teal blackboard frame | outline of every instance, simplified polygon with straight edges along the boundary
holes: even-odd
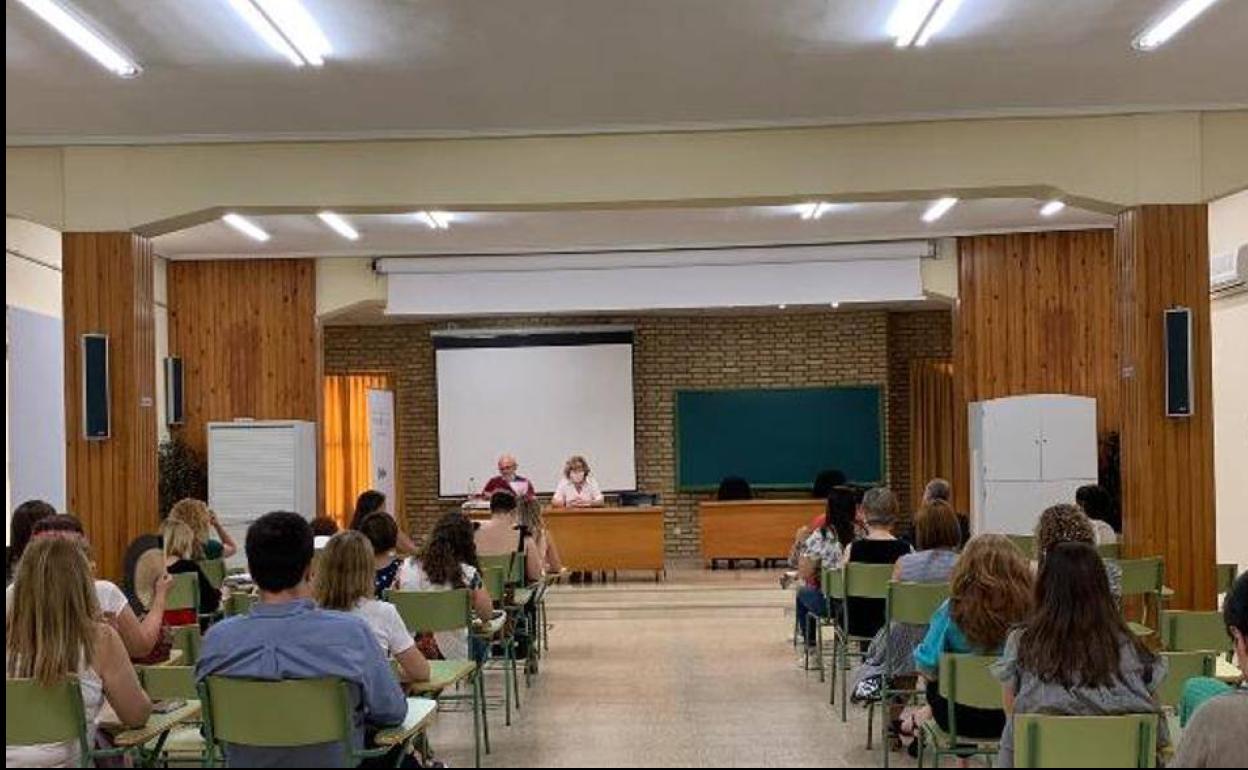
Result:
[[[720,478],[687,480],[688,471],[682,449],[682,402],[691,397],[725,395],[748,396],[752,394],[817,394],[849,391],[868,392],[874,397],[875,420],[878,449],[877,473],[875,478],[860,478],[851,473],[851,483],[872,484],[882,483],[887,473],[887,456],[883,386],[876,384],[826,386],[803,388],[752,388],[684,389],[675,391],[673,403],[673,448],[675,456],[677,491],[682,492],[701,492],[716,491]],[[809,490],[813,484],[815,473],[825,468],[820,467],[809,473],[809,477],[798,480],[783,480],[750,478],[747,467],[723,472],[719,475],[736,474],[745,476],[753,488],[767,490]]]

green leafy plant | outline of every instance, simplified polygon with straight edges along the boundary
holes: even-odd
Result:
[[[159,489],[159,507],[162,520],[176,502],[188,496],[207,501],[207,467],[202,457],[178,437],[160,443],[158,455]]]

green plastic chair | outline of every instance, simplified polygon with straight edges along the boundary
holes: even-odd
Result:
[[[224,559],[209,559],[196,562],[201,569],[212,586],[218,589],[222,588],[227,572],[226,565]]]
[[[136,666],[136,671],[143,688],[153,701],[184,700],[198,700],[199,696],[193,666]],[[163,751],[154,751],[153,756],[159,756],[167,765],[170,761],[179,762],[198,762],[202,764],[208,759],[207,746],[200,729],[200,720],[173,728],[167,735],[162,747]]]
[[[181,650],[182,654],[181,664],[194,666],[198,661],[202,640],[201,632],[198,624],[189,624],[191,625],[174,626],[169,627],[173,649]]]
[[[894,623],[927,626],[936,611],[950,596],[950,587],[948,583],[890,582],[887,588],[885,610],[885,628],[891,628]],[[889,767],[891,722],[888,716],[888,707],[892,699],[901,697],[907,703],[921,692],[913,688],[895,688],[891,687],[893,676],[912,672],[892,672],[888,667],[891,662],[891,633],[886,633],[884,650],[885,668],[879,702],[873,701],[868,704],[867,749],[872,749],[873,716],[877,704],[882,710],[883,767]]]
[[[924,722],[919,732],[918,766],[923,768],[926,751],[930,748],[935,758],[934,767],[940,767],[942,757],[949,756],[968,757],[982,755],[993,759],[999,751],[998,739],[987,740],[959,735],[956,714],[958,705],[988,710],[1000,710],[1004,708],[1001,683],[991,673],[990,666],[997,660],[996,656],[945,653],[940,657],[938,690],[948,703],[948,716],[949,728],[947,732],[941,730],[933,718]]]
[[[197,575],[193,573],[180,573],[171,576],[173,581],[166,599],[166,610],[183,610],[190,609],[198,612],[199,602],[199,584]]]
[[[353,711],[348,684],[343,680],[331,678],[267,681],[210,676],[198,685],[203,711],[205,741],[212,755],[219,755],[224,743],[261,747],[286,748],[338,742],[342,744],[349,766],[357,766],[365,759],[382,757],[396,744],[377,739],[378,748],[356,750],[353,739]],[[423,710],[419,699],[408,699],[408,711]],[[407,747],[417,736],[413,734],[398,742]]]
[[[1031,559],[1035,559],[1036,554],[1035,547],[1035,539],[1034,535],[1025,535],[1011,534],[1006,537],[1017,546],[1026,558]]]
[[[258,595],[250,593],[232,593],[225,601],[223,607],[224,613],[226,617],[249,614],[251,609],[258,601]]]
[[[832,687],[836,687],[836,677],[840,678],[842,723],[847,721],[848,686],[848,676],[850,669],[850,658],[864,659],[866,654],[864,650],[851,651],[851,645],[867,645],[873,637],[852,635],[848,633],[850,616],[848,598],[885,600],[895,565],[889,564],[848,563],[845,568],[843,582],[839,596],[841,613],[840,631],[837,635],[837,642],[834,648],[834,668],[838,668],[834,676]]]
[[[1015,714],[1014,719],[1014,766],[1021,768],[1056,768],[1075,767],[1098,768],[1151,768],[1156,766],[1157,714],[1137,714],[1113,716],[1060,716],[1029,714]]]
[[[394,604],[409,631],[414,634],[431,633],[446,631],[471,631],[472,620],[470,595],[467,588],[441,591],[402,591],[390,590],[385,593],[385,599]],[[480,767],[482,747],[488,755],[490,751],[488,722],[482,668],[477,663],[468,679],[471,689],[471,695],[452,695],[438,694],[438,701],[471,701],[474,722],[475,766]]]
[[[89,743],[85,720],[85,711],[77,678],[69,677],[63,682],[47,688],[32,679],[6,679],[6,744],[11,747],[53,743],[75,743],[78,750],[80,767],[91,767],[96,759],[122,756],[129,752],[125,749],[96,750]]]
[[[1190,652],[1163,652],[1159,654],[1167,661],[1167,674],[1157,692],[1159,701],[1166,707],[1177,709],[1181,701],[1186,682],[1193,677],[1212,677],[1215,670],[1215,653],[1207,651],[1194,651]]]
[[[1203,651],[1228,652],[1233,649],[1233,642],[1228,633],[1224,618],[1220,612],[1212,611],[1163,611],[1160,616],[1161,641],[1165,650],[1179,652]]]
[[[1228,593],[1238,574],[1238,565],[1231,563],[1220,563],[1215,566],[1215,575],[1216,593],[1220,595]]]
[[[1117,560],[1117,564],[1121,570],[1121,593],[1124,600],[1129,597],[1138,596],[1142,598],[1141,614],[1138,621],[1130,621],[1131,629],[1138,635],[1146,635],[1152,628],[1150,624],[1150,604],[1160,610],[1162,590],[1164,583],[1164,560],[1160,557],[1148,557],[1146,558]]]
[[[1113,560],[1119,560],[1121,552],[1121,547],[1119,543],[1109,543],[1097,545],[1097,550],[1102,559]]]
[[[505,726],[511,726],[512,701],[514,696],[516,708],[519,709],[518,669],[516,661],[516,640],[513,626],[510,632],[506,623],[503,630],[495,637],[484,639],[490,645],[491,653],[490,661],[497,661],[501,663],[504,676],[504,700]],[[481,576],[486,589],[496,606],[502,607],[505,603],[507,587],[507,568],[482,564]],[[499,644],[503,654],[501,659],[493,656],[493,643]]]
[[[503,573],[505,582],[511,582],[509,578],[512,574],[515,560],[515,552],[502,554],[482,555],[478,555],[478,563],[482,571],[489,569],[499,570]]]
[[[813,632],[816,638],[815,651],[815,666],[819,673],[819,682],[826,681],[824,628],[832,628],[834,635],[838,632],[836,628],[836,620],[831,610],[832,599],[842,593],[843,573],[842,569],[821,569],[820,576],[821,589],[825,599],[825,609],[822,617],[811,613],[807,615],[805,630],[795,627],[794,641],[805,638],[803,631],[809,633]],[[803,668],[808,672],[811,668],[811,650],[803,644]],[[830,703],[835,703],[835,687],[832,688]],[[833,671],[833,682],[835,685],[835,671]]]

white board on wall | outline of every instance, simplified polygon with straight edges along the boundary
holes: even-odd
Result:
[[[505,451],[518,457],[521,475],[529,477],[539,492],[551,493],[569,455],[584,455],[603,490],[630,490],[636,488],[631,330],[622,340],[586,334],[578,344],[566,331],[558,337],[528,333],[481,336],[466,342],[458,336],[457,347],[445,347],[444,337],[435,337],[437,381],[440,495],[453,497],[476,491],[495,473],[496,458]],[[517,344],[516,336],[528,338]]]

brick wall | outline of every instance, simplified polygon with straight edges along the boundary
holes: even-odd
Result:
[[[438,499],[436,388],[431,331],[450,328],[542,326],[624,323],[637,329],[634,357],[638,488],[659,493],[666,508],[667,556],[676,559],[698,555],[697,495],[676,493],[672,412],[676,389],[740,387],[787,387],[869,384],[904,387],[907,381],[892,376],[895,356],[890,356],[890,338],[911,351],[938,327],[948,336],[947,314],[892,314],[945,316],[943,327],[933,318],[911,322],[892,321],[885,311],[812,313],[644,315],[605,318],[533,317],[352,327],[326,327],[324,335],[326,375],[389,371],[396,384],[398,432],[397,449],[406,516],[416,533],[428,531],[433,519],[456,503]],[[904,451],[890,446],[890,475],[896,479],[908,463],[908,444]],[[885,405],[890,432],[899,423],[892,414],[898,394],[890,393]]]
[[[903,514],[907,519],[919,501],[911,499],[909,399],[909,373],[910,361],[916,358],[952,358],[952,317],[948,311],[922,311],[924,312],[890,313],[888,322],[889,450],[890,484],[899,497]]]

